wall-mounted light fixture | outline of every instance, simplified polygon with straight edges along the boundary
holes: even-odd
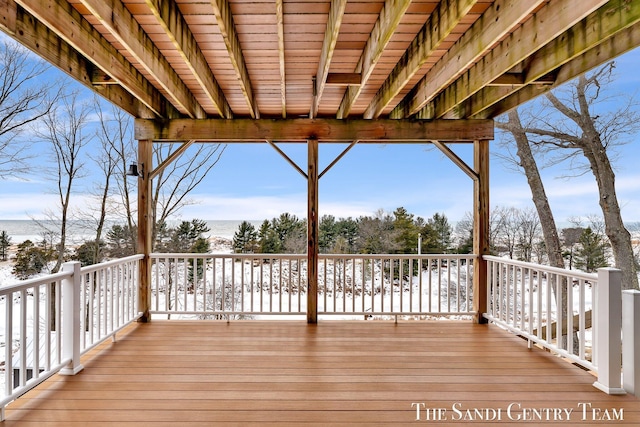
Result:
[[[136,176],[140,178],[144,178],[144,164],[142,163],[139,164],[133,163],[129,166],[128,172],[127,170],[126,176]]]

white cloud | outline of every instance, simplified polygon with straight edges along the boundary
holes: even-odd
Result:
[[[55,195],[51,194],[44,194],[24,193],[20,194],[4,193],[0,198],[0,218],[5,219],[21,219],[42,218],[42,211],[56,205],[57,199]]]

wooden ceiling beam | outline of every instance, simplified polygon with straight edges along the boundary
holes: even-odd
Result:
[[[492,81],[488,86],[520,86],[524,85],[524,73],[505,73]]]
[[[47,40],[48,47],[52,48],[56,42],[42,27],[32,24],[31,33],[35,40],[28,40],[20,35],[21,43],[37,47],[34,50],[53,63],[82,63],[78,59],[70,56],[77,54],[81,56],[117,81],[121,86],[159,117],[176,117],[176,111],[159,91],[142,75],[133,66],[129,61],[125,58],[66,1],[58,0],[50,0],[45,7],[41,0],[19,0],[15,3],[28,12],[32,19],[39,21],[69,46],[67,53],[70,57],[66,58],[50,58],[57,52],[46,52],[38,47],[39,39]],[[123,94],[121,102],[111,99],[115,94],[114,85],[110,85],[112,94],[108,97],[126,110],[131,111],[122,105],[131,104],[126,100],[127,96]],[[61,67],[65,72],[69,73],[68,69]],[[71,71],[72,75],[79,71]],[[90,77],[87,82],[91,81]]]
[[[0,0],[0,29],[20,43],[88,88],[94,90],[103,97],[128,113],[135,117],[156,118],[156,113],[141,102],[118,84],[95,87],[93,81],[95,77],[95,66],[75,50],[67,43],[12,0]],[[177,117],[177,113],[169,103],[164,102],[174,112],[168,113],[163,110],[161,116],[166,117],[170,116]],[[158,104],[162,103],[158,99]]]
[[[305,142],[310,139],[317,139],[322,142],[351,142],[357,140],[361,143],[427,143],[433,140],[456,142],[468,142],[478,140],[491,140],[494,134],[493,120],[436,120],[430,121],[408,120],[390,120],[290,119],[243,119],[237,118],[233,120],[213,119],[200,120],[188,119],[178,119],[161,122],[154,120],[136,119],[135,124],[135,139],[140,140],[169,141],[186,141],[190,140],[231,143],[236,142]]]
[[[504,113],[552,89],[581,75],[586,71],[602,65],[615,57],[640,46],[640,21],[633,25],[621,30],[601,43],[561,66],[557,71],[556,80],[553,86],[528,85],[504,98],[487,109],[482,110],[481,114],[476,115],[477,118],[488,117],[494,117]]]
[[[284,31],[284,0],[276,0],[276,21],[278,37],[278,52],[280,76],[282,118],[286,118],[286,65],[285,54]]]
[[[145,2],[171,42],[208,98],[215,106],[220,117],[225,118],[232,118],[233,114],[221,88],[196,40],[174,0],[145,0]]]
[[[435,9],[419,32],[376,94],[362,116],[366,119],[377,118],[387,106],[400,92],[436,49],[467,14],[478,0],[442,0]]]
[[[360,80],[357,85],[349,86],[346,91],[338,110],[336,118],[341,119],[348,117],[353,105],[360,95],[363,88],[367,82],[386,47],[391,38],[395,32],[411,2],[410,0],[387,0],[383,7],[367,41],[356,67],[355,72],[360,74]]]
[[[164,91],[177,108],[184,114],[193,118],[206,118],[207,114],[184,83],[149,37],[120,0],[112,0],[108,2],[101,0],[79,0],[90,12],[127,50],[136,60],[153,78]]]
[[[613,0],[597,10],[532,55],[527,61],[526,71],[523,75],[523,83],[531,85],[544,84],[557,84],[557,70],[566,63],[582,56],[626,28],[640,22],[640,4],[630,5],[624,0]],[[451,111],[445,118],[480,117],[486,117],[496,111],[491,107],[523,87],[506,87],[504,88],[484,88]],[[546,90],[538,88],[527,91],[535,97]],[[582,71],[578,75],[587,71],[594,66],[585,61]],[[613,46],[613,51],[621,50]],[[608,59],[614,55],[607,54]]]
[[[603,5],[608,0],[583,0],[577,3],[571,0],[554,0],[543,7],[531,18],[502,41],[487,55],[463,74],[434,99],[432,108],[436,118],[442,117],[486,86],[492,81],[529,57],[534,52],[542,48],[564,32],[566,28],[570,28]]]
[[[326,85],[343,86],[356,85],[360,85],[362,78],[361,73],[328,73],[326,81]]]
[[[445,88],[481,57],[516,26],[546,0],[496,0],[472,26],[428,72],[418,83],[409,95],[391,112],[390,117],[395,118],[406,118],[418,113]],[[430,112],[423,111],[421,117]]]
[[[219,29],[223,38],[232,64],[238,77],[239,84],[248,107],[252,118],[256,119],[260,118],[260,115],[257,103],[255,99],[250,77],[242,51],[238,35],[236,31],[231,9],[228,0],[212,0],[211,4],[213,7]]]
[[[348,0],[332,0],[331,4],[320,57],[314,81],[315,86],[313,96],[312,106],[310,112],[310,117],[314,118],[317,114],[320,102],[326,83],[332,58],[334,52],[346,6]]]

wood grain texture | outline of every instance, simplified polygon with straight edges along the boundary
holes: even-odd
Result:
[[[231,323],[200,321],[160,321],[133,325],[118,337],[117,342],[103,344],[84,357],[85,371],[74,377],[55,376],[8,407],[5,426],[143,425],[230,426],[407,426],[417,424],[411,402],[422,402],[431,407],[451,408],[457,402],[464,408],[505,408],[512,402],[523,408],[577,408],[578,402],[588,402],[597,408],[623,410],[624,419],[615,425],[637,425],[640,420],[640,401],[630,396],[609,396],[593,388],[594,376],[542,350],[527,348],[526,342],[493,326],[452,321],[438,322],[322,321],[311,326],[302,321],[240,321]],[[522,426],[522,421],[509,421],[503,412],[502,422],[473,422],[473,425]],[[571,425],[591,425],[599,423],[580,421],[581,414],[574,413]],[[449,410],[449,422],[437,425],[467,425],[454,422]],[[527,425],[542,426],[548,423],[527,421]]]

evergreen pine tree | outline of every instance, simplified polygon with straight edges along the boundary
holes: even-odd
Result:
[[[72,259],[80,261],[82,266],[94,265],[103,261],[103,259],[95,259],[96,249],[96,241],[94,240],[85,242],[76,249],[75,250],[72,256]],[[106,246],[105,242],[101,241],[99,243],[99,249],[98,253],[103,253],[103,250]]]
[[[53,251],[48,250],[38,247],[30,240],[26,240],[18,245],[15,261],[13,267],[12,273],[20,279],[24,280],[36,274],[41,273],[47,263],[53,256]]]
[[[258,242],[258,234],[253,225],[247,221],[242,221],[237,230],[234,234],[232,242],[232,246],[235,253],[255,253],[259,249]]]
[[[356,249],[356,242],[358,238],[359,233],[359,229],[358,224],[355,220],[350,217],[345,219],[341,219],[336,223],[336,227],[338,231],[338,237],[344,239],[344,244],[347,246],[343,249],[348,253],[354,253]],[[337,241],[336,244],[337,247]]]
[[[397,245],[397,253],[417,253],[418,230],[413,220],[413,214],[408,213],[406,209],[402,207],[398,207],[393,213],[394,217],[393,227],[394,231],[395,241]]]
[[[3,262],[7,260],[8,250],[11,244],[11,239],[7,232],[3,229],[0,233],[0,258]]]
[[[324,215],[320,218],[319,225],[319,249],[321,253],[328,253],[333,251],[338,233],[338,228],[335,216],[329,215]]]
[[[427,221],[431,226],[433,230],[436,244],[435,252],[444,254],[449,252],[452,242],[452,234],[453,230],[445,214],[435,213],[432,218]]]
[[[132,255],[136,253],[137,228],[132,230],[126,225],[124,226],[115,224],[107,231],[106,238],[106,255],[111,258],[120,258]]]
[[[268,220],[264,220],[258,232],[260,252],[263,253],[279,253],[281,245],[275,232],[271,224]]]
[[[577,268],[587,272],[593,272],[600,268],[608,265],[606,259],[605,252],[607,245],[603,236],[593,232],[591,228],[587,227],[582,233],[578,241],[579,247],[575,255],[575,263]]]

